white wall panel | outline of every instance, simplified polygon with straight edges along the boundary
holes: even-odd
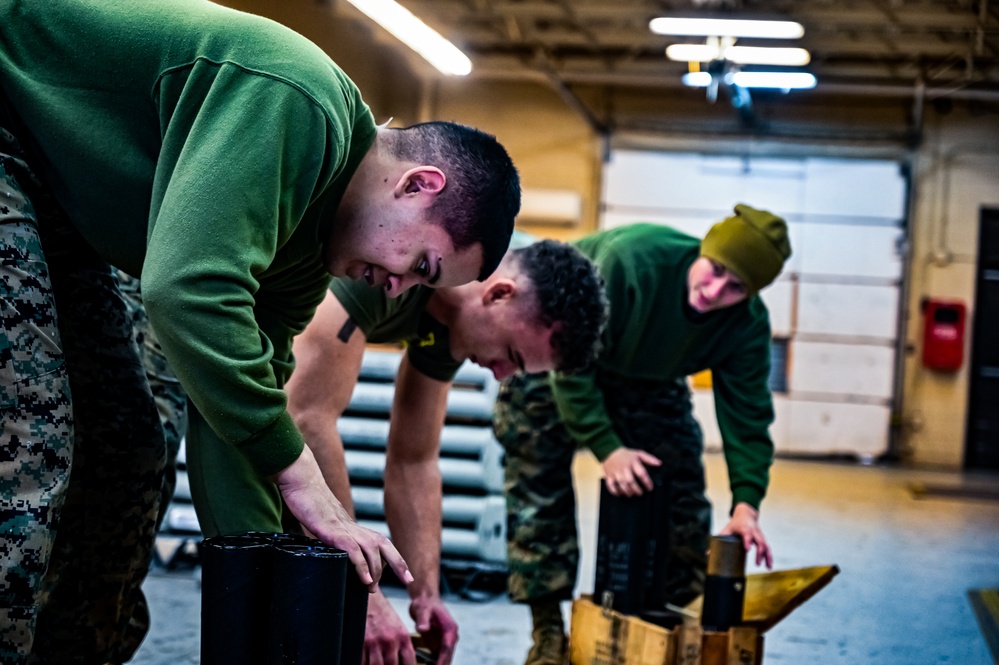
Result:
[[[794,340],[791,350],[791,369],[789,383],[790,392],[823,393],[834,395],[855,395],[865,397],[890,398],[892,394],[894,351],[892,347],[806,342]]]
[[[708,389],[693,390],[693,408],[694,414],[702,429],[706,449],[714,451],[720,450],[722,444],[720,430],[717,423],[712,390]],[[776,394],[773,398],[775,420],[770,429],[770,434],[775,445],[775,449],[779,451],[787,449],[789,440],[790,414],[794,404],[786,395]]]
[[[796,403],[786,395],[776,393],[773,397],[773,403],[775,414],[775,419],[770,428],[770,433],[775,446],[776,451],[782,451],[788,448],[790,436],[790,424],[791,413]]]
[[[710,450],[719,450],[721,445],[721,435],[717,422],[712,390],[708,389],[692,390],[693,412],[701,427],[706,448]]]
[[[800,283],[798,295],[797,329],[798,333],[832,334],[836,335],[878,337],[890,340],[895,339],[898,313],[898,288],[893,286],[873,286],[818,283]]]
[[[799,229],[797,246],[792,249],[798,256],[798,272],[822,275],[852,277],[898,278],[901,273],[901,262],[897,249],[902,232],[897,226],[870,226],[846,224],[802,223]]]
[[[705,213],[701,215],[690,214],[670,216],[651,209],[641,210],[634,210],[617,207],[609,207],[603,215],[601,229],[608,229],[641,222],[645,222],[666,225],[698,238],[702,238],[709,228],[722,218],[716,218]]]
[[[638,151],[615,151],[605,171],[603,202],[611,206],[618,205],[667,208],[673,210],[707,210],[713,218],[719,219],[730,213],[736,203],[744,202],[752,206],[782,211],[785,216],[802,210],[806,169],[805,160],[751,158]]]
[[[809,214],[884,218],[892,220],[901,220],[904,214],[905,200],[905,183],[900,174],[898,162],[878,161],[811,159],[807,162],[806,209]]]
[[[778,280],[760,292],[761,297],[769,312],[772,332],[773,337],[787,337],[791,335],[793,329],[792,322],[792,313],[794,293],[794,283],[788,280]]]
[[[674,209],[716,207],[723,204],[715,203],[718,196],[715,183],[697,177],[700,170],[700,155],[681,155],[640,151],[614,151],[605,169],[604,186],[604,203],[611,205],[623,205],[645,207],[668,207]]]
[[[819,454],[856,454],[862,457],[874,457],[887,451],[887,435],[889,426],[890,408],[877,405],[795,401],[789,415],[787,440],[777,449],[785,452]]]
[[[802,259],[805,254],[803,250],[805,238],[804,235],[804,225],[792,219],[788,221],[788,231],[791,248],[791,255],[785,263],[782,273],[787,275],[792,274],[802,274]]]

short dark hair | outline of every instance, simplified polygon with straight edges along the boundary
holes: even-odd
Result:
[[[478,279],[482,281],[494,272],[506,253],[521,202],[521,193],[519,175],[509,155],[495,137],[476,129],[452,122],[434,121],[415,125],[389,133],[391,150],[396,157],[406,161],[435,166],[444,172],[447,180],[431,211],[443,218],[443,226],[459,251],[481,242],[483,254],[483,263]]]
[[[551,240],[544,240],[511,251],[511,255],[520,270],[529,278],[541,323],[546,326],[559,325],[550,338],[558,360],[557,369],[563,372],[576,372],[590,366],[600,350],[600,338],[607,321],[609,308],[602,280],[594,264],[575,248],[565,243]]]

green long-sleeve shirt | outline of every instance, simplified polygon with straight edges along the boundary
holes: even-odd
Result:
[[[166,355],[196,406],[221,438],[241,448],[260,473],[269,474],[290,465],[302,450],[303,440],[287,412],[282,386],[292,367],[291,338],[310,320],[328,285],[323,243],[346,185],[375,136],[374,120],[353,83],[317,46],[277,23],[198,0],[0,0],[0,102],[15,116],[14,127],[72,222],[107,262],[142,278],[143,299]]]
[[[773,419],[772,400],[768,385],[771,336],[767,310],[757,295],[739,304],[698,317],[687,305],[687,271],[699,254],[699,240],[669,228],[650,224],[637,224],[595,234],[574,243],[581,252],[593,260],[603,276],[610,305],[610,319],[602,339],[604,347],[595,369],[628,378],[655,380],[675,380],[706,369],[711,369],[717,418],[722,437],[734,503],[745,502],[757,508],[766,491],[774,447],[767,430]],[[574,437],[602,460],[623,444],[615,432],[593,371],[575,375],[555,374],[551,385],[563,421]]]

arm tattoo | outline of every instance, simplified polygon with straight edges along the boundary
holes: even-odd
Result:
[[[343,343],[347,343],[349,339],[358,326],[349,316],[337,334],[337,338]]]

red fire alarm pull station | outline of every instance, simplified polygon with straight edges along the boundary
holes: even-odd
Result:
[[[924,330],[922,362],[926,368],[951,372],[959,370],[963,361],[964,349],[964,338],[966,315],[966,305],[961,301],[931,298],[924,300],[923,307]]]

